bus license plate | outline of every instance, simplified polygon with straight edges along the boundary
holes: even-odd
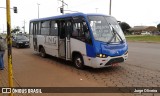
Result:
[[[112,64],[113,68],[115,66],[118,66],[118,63],[116,63]]]

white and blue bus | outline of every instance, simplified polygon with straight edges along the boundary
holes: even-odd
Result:
[[[30,46],[33,50],[39,52],[42,57],[46,57],[46,54],[67,60],[73,61],[73,62],[77,68],[84,68],[84,66],[89,66],[95,68],[108,67],[125,61],[128,57],[128,45],[127,45],[125,37],[119,25],[114,17],[100,14],[91,14],[77,13],[73,13],[71,14],[67,14],[63,15],[44,18],[36,19],[30,21],[30,27],[29,31],[30,37]]]

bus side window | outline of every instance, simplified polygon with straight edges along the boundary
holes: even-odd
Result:
[[[69,40],[71,34],[73,30],[72,25],[72,21],[70,20],[69,19],[66,23],[66,35]]]
[[[45,21],[41,22],[41,35],[49,35],[50,31],[50,21]]]
[[[87,23],[86,22],[83,17],[76,17],[75,19],[74,17],[73,30],[72,37],[80,40],[87,43],[92,44],[92,42],[88,27]]]
[[[50,35],[53,36],[58,36],[58,23],[55,21],[51,21],[51,28]]]
[[[83,22],[83,31],[85,35],[85,39],[86,43],[91,44],[92,44],[92,42],[89,30],[87,25],[86,22]]]
[[[60,21],[60,32],[59,33],[60,39],[64,39],[65,37],[65,22],[64,21]]]
[[[75,24],[73,24],[73,30],[72,35],[73,37],[77,37],[78,35],[78,29],[77,29]]]
[[[82,37],[83,38],[84,37],[83,26],[82,28],[82,23],[78,22],[73,24],[73,29],[72,36],[79,38]]]

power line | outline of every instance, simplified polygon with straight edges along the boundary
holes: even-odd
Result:
[[[75,12],[80,12],[78,11],[68,10],[64,10],[64,11]]]

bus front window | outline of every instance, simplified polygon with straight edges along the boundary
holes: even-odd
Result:
[[[125,40],[124,34],[123,33],[119,25],[115,19],[115,18],[107,16],[88,16],[91,28],[93,33],[94,39],[99,41],[113,43],[111,42],[116,43],[118,43],[123,40]]]

